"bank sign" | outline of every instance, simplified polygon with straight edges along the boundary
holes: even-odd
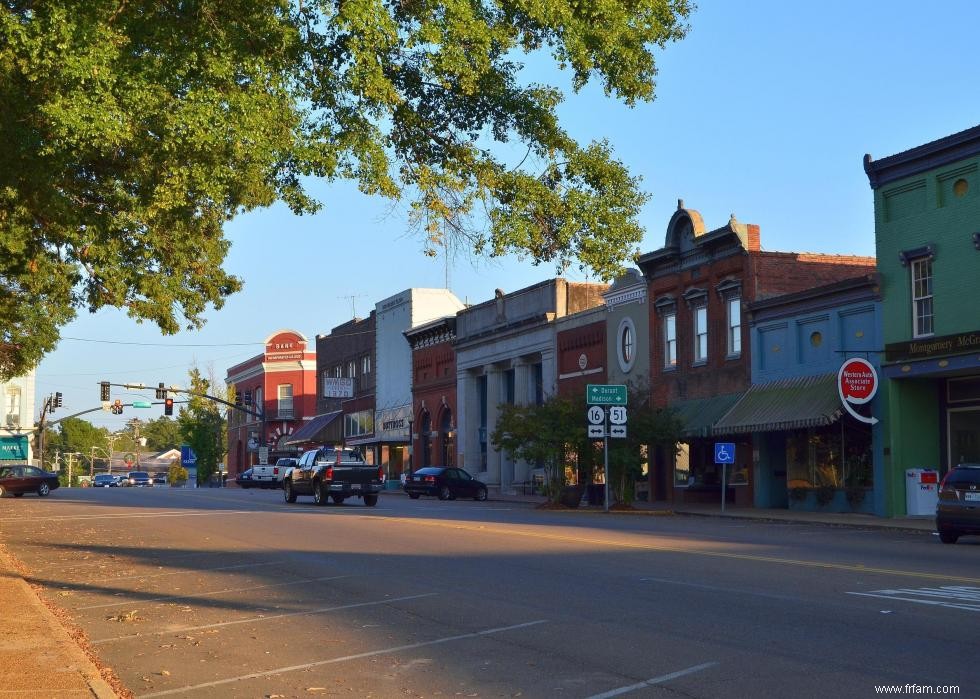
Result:
[[[850,358],[843,363],[838,373],[838,390],[843,406],[851,416],[860,421],[869,424],[875,424],[879,421],[871,416],[864,416],[855,411],[853,406],[866,404],[872,400],[876,394],[878,387],[878,377],[875,368],[866,360],[858,358]]]

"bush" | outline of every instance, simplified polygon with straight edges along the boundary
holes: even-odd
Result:
[[[186,482],[189,476],[188,471],[177,462],[173,462],[170,467],[168,473],[168,484],[173,485]]]

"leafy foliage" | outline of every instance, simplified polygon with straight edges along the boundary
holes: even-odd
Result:
[[[186,482],[189,476],[187,469],[182,466],[178,460],[174,460],[171,464],[168,471],[168,484],[173,485],[181,484]]]
[[[165,416],[161,416],[156,419],[147,422],[141,428],[141,435],[146,438],[146,450],[150,452],[160,452],[180,447],[181,441],[180,427],[177,421]]]
[[[208,306],[220,307],[243,283],[222,268],[230,243],[224,236],[225,222],[242,212],[284,201],[295,213],[313,212],[320,206],[304,191],[303,178],[351,179],[366,193],[406,201],[426,253],[451,245],[497,256],[511,252],[564,269],[574,262],[607,280],[633,255],[642,235],[636,217],[647,196],[604,142],[580,145],[560,126],[556,111],[564,95],[552,86],[522,83],[521,54],[550,55],[560,68],[570,70],[575,91],[594,79],[627,105],[654,98],[656,69],[653,51],[685,36],[690,0],[403,0],[191,0],[51,0],[9,0],[0,6],[0,324],[0,377],[23,373],[56,345],[60,329],[83,308],[121,307],[138,322],[153,321],[166,333],[201,326]]]
[[[196,395],[189,395],[189,402],[181,409],[177,420],[183,442],[191,446],[196,455],[197,480],[199,484],[208,482],[212,475],[217,472],[226,451],[226,422],[217,404],[209,399]],[[207,394],[212,395],[211,382],[203,377],[197,368],[193,368],[190,373],[190,390],[195,394]]]

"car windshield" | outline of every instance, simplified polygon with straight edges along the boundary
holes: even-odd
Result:
[[[445,469],[438,467],[424,467],[415,471],[416,474],[425,475],[440,475]]]
[[[149,474],[145,472],[130,472],[129,475],[130,478],[148,478]]]

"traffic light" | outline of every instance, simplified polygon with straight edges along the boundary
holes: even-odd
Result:
[[[251,389],[246,389],[244,392],[244,406],[251,406],[252,402],[252,393]]]
[[[63,398],[61,392],[55,392],[54,407],[63,407]]]
[[[242,405],[242,395],[236,389],[235,394],[235,398],[234,402],[236,407],[241,407]]]
[[[100,397],[101,401],[105,402],[110,400],[110,383],[106,381],[102,381],[100,384]]]
[[[171,416],[173,413],[174,399],[167,397],[164,401],[164,414],[167,416]]]
[[[156,390],[155,395],[156,399],[165,399],[167,396],[167,390],[164,383],[160,382]]]

